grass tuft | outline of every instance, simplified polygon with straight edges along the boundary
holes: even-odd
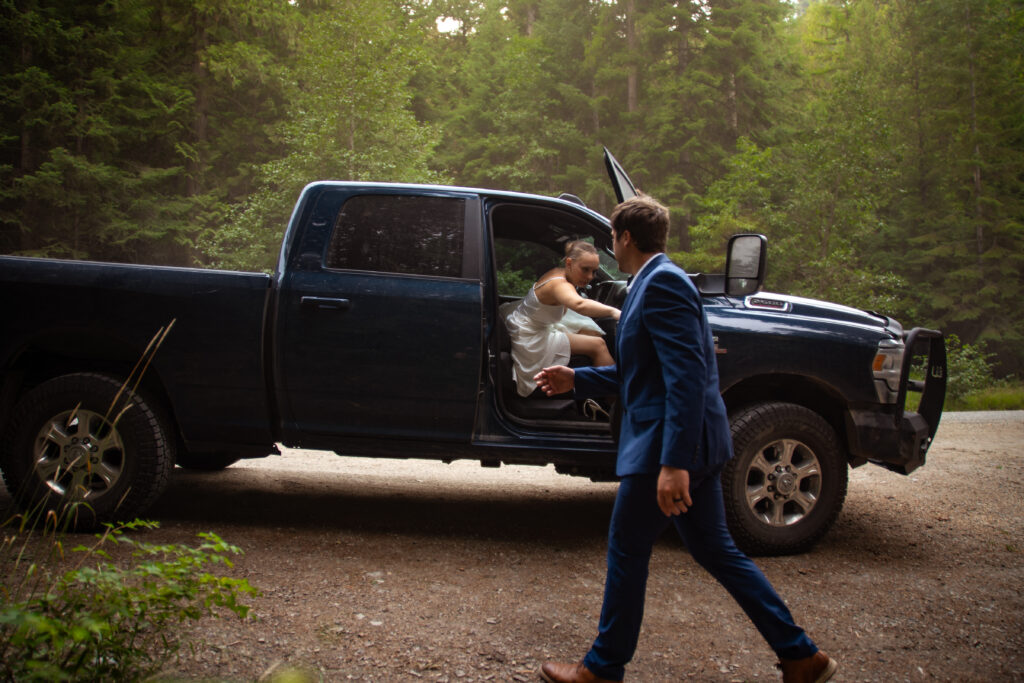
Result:
[[[944,410],[955,411],[981,411],[1024,410],[1024,384],[1015,384],[1001,385],[980,390],[969,393],[957,399],[947,400]]]

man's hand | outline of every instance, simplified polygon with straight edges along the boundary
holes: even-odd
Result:
[[[670,517],[674,515],[686,513],[692,505],[692,501],[689,490],[690,480],[688,471],[668,466],[663,464],[658,478],[657,487],[657,494],[658,506],[665,515]]]
[[[567,392],[572,390],[574,386],[574,370],[565,366],[553,366],[545,368],[534,377],[534,380],[538,386],[546,395],[551,396]]]

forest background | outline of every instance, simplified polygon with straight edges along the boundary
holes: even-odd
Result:
[[[867,308],[956,335],[951,344],[993,363],[997,376],[1021,376],[1024,357],[1024,8],[1019,0],[390,0],[0,0],[0,253],[270,271],[294,201],[307,181],[326,179],[452,183],[546,194],[574,193],[606,215],[614,203],[601,160],[602,144],[613,151],[639,186],[672,208],[672,257],[691,272],[719,269],[727,235],[743,230],[769,235],[768,288]]]

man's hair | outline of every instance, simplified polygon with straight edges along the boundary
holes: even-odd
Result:
[[[611,218],[611,225],[617,236],[626,231],[629,232],[638,250],[644,253],[665,252],[669,229],[669,210],[650,196],[642,194],[623,202],[614,209]]]

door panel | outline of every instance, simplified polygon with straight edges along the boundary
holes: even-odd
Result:
[[[482,292],[479,277],[458,277],[466,272],[463,244],[479,242],[453,233],[480,229],[474,214],[478,203],[467,197],[421,197],[392,194],[360,195],[350,192],[322,197],[311,220],[311,229],[332,230],[336,238],[308,236],[296,257],[296,268],[289,273],[279,298],[278,333],[278,387],[286,434],[313,437],[332,435],[470,440],[480,382],[482,338]]]

